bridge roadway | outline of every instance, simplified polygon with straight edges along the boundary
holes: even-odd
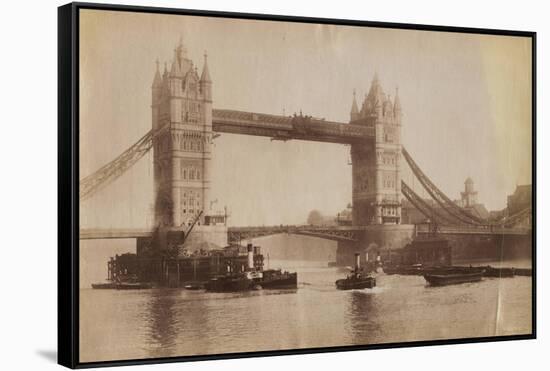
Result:
[[[360,240],[362,236],[369,227],[365,226],[287,226],[282,225],[278,226],[240,227],[228,227],[228,239],[230,243],[236,243],[250,239],[284,233],[302,235],[338,241],[348,241],[355,242]],[[440,226],[437,233],[445,235],[527,235],[532,232],[530,228],[509,228],[484,226],[480,227],[466,226],[462,227],[448,226]],[[143,228],[136,229],[80,229],[80,240],[105,239],[126,239],[152,237],[153,233],[153,229]],[[430,228],[426,225],[417,225],[417,234],[427,234],[431,233]]]
[[[349,144],[375,137],[375,127],[370,127],[330,121],[309,116],[283,116],[248,112],[231,110],[213,109],[212,116],[212,128],[214,132],[240,134],[269,137],[275,140],[288,140],[293,139],[334,143]]]

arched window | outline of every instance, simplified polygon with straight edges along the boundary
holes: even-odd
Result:
[[[187,179],[187,171],[185,168],[183,171],[183,179]]]
[[[194,180],[195,178],[195,170],[193,169],[191,169],[189,175],[190,173],[189,178],[190,180]]]
[[[200,170],[197,170],[196,176],[198,181],[199,180],[201,179],[201,174]]]

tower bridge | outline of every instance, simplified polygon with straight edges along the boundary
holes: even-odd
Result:
[[[153,151],[154,211],[154,228],[164,234],[175,231],[183,231],[202,210],[200,221],[185,243],[210,242],[220,245],[273,234],[288,233],[318,237],[338,241],[338,254],[344,257],[373,245],[391,248],[401,247],[418,234],[429,233],[421,226],[401,225],[401,195],[405,197],[433,223],[439,225],[440,233],[457,236],[530,236],[530,228],[513,228],[521,221],[531,217],[532,210],[524,210],[503,220],[490,222],[479,218],[456,204],[440,190],[420,168],[401,144],[402,110],[397,90],[393,98],[384,91],[376,74],[360,107],[353,93],[349,122],[335,122],[302,114],[287,116],[213,108],[212,94],[213,88],[206,53],[201,74],[188,57],[186,48],[181,42],[175,49],[170,71],[166,66],[161,74],[158,61],[151,89],[152,130],[118,157],[80,181],[80,199],[84,201],[119,177],[149,151]],[[318,227],[306,226],[252,227],[225,227],[226,219],[211,209],[211,176],[212,146],[216,133],[226,133],[268,137],[274,140],[303,140],[350,145],[352,164],[352,226]],[[135,238],[143,240],[151,239],[153,232],[149,230],[81,230],[80,239],[121,238]],[[439,205],[437,210],[423,200],[401,178],[401,161],[402,157],[422,186]]]

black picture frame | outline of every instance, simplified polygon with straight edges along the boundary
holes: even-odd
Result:
[[[210,360],[331,352],[470,343],[536,339],[536,287],[536,244],[536,111],[536,32],[396,23],[258,14],[120,5],[85,3],[71,3],[58,8],[58,363],[69,368],[81,368]],[[134,359],[80,363],[79,358],[79,289],[78,285],[79,269],[79,143],[79,11],[83,9],[89,9],[157,14],[190,15],[243,19],[294,22],[369,27],[461,33],[514,36],[532,38],[532,164],[533,184],[532,200],[533,210],[532,229],[533,233],[532,254],[533,270],[532,293],[532,334],[502,336],[361,345],[254,352],[144,359]]]

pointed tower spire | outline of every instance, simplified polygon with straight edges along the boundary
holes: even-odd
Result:
[[[208,102],[212,102],[212,83],[209,71],[207,60],[208,56],[206,50],[204,53],[204,64],[199,83],[201,92],[204,99]]]
[[[396,87],[396,93],[394,103],[394,115],[396,116],[400,116],[402,111],[399,96],[399,89],[400,88]]]
[[[358,119],[359,117],[359,112],[357,103],[356,98],[356,92],[354,88],[353,92],[353,96],[352,105],[350,113],[350,121],[354,121]]]
[[[153,83],[153,87],[161,86],[162,80],[159,69],[159,62],[158,57],[155,63],[156,63],[156,71],[154,77]]]
[[[181,77],[182,73],[181,74],[180,61],[179,55],[180,53],[179,47],[174,49],[174,55],[171,67],[170,74],[171,77]]]
[[[182,63],[183,59],[187,59],[187,50],[184,45],[183,42],[183,36],[181,33],[180,36],[179,41],[175,49],[175,57],[177,61],[180,65],[180,70],[182,67]]]
[[[204,64],[200,79],[203,82],[211,82],[211,80],[209,72],[207,60],[208,56],[206,50],[204,53]]]

